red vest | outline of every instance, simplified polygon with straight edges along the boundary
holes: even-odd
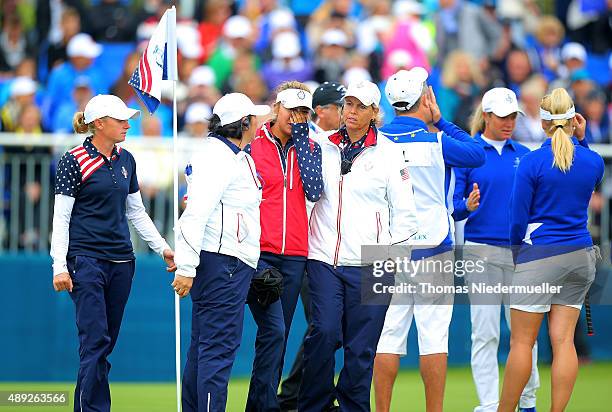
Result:
[[[254,160],[258,174],[263,185],[262,202],[260,206],[261,236],[260,243],[262,252],[298,256],[308,256],[308,221],[306,209],[306,201],[298,164],[296,150],[293,145],[287,152],[285,172],[282,163],[282,156],[278,149],[268,122],[257,130],[255,139],[251,143],[251,155]]]

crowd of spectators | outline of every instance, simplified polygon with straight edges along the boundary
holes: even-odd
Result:
[[[177,30],[180,80],[177,88],[179,131],[189,136],[193,129],[187,119],[190,106],[197,105],[194,113],[206,113],[221,95],[235,90],[246,94],[257,103],[266,103],[273,89],[282,81],[294,79],[312,84],[366,78],[382,84],[396,69],[423,66],[429,71],[445,117],[467,128],[470,113],[485,90],[493,86],[507,86],[518,93],[527,116],[521,120],[516,139],[537,142],[544,138],[535,126],[537,102],[548,88],[562,86],[569,90],[589,122],[589,141],[599,143],[610,143],[610,53],[612,38],[612,2],[603,0],[564,0],[551,3],[526,0],[288,0],[179,0]],[[160,16],[172,3],[164,0],[9,0],[2,2],[0,44],[0,106],[3,132],[70,132],[72,114],[92,95],[113,92],[133,106],[142,106],[127,82]],[[172,135],[171,88],[163,92],[162,108],[156,113],[161,136]],[[132,136],[144,136],[143,123],[146,116],[129,131]],[[393,115],[387,106],[386,119]]]
[[[212,105],[224,94],[233,91],[245,93],[257,104],[268,103],[275,87],[285,80],[300,80],[314,87],[325,81],[348,82],[365,78],[378,83],[383,91],[386,78],[399,69],[421,66],[427,69],[444,117],[467,129],[470,115],[486,89],[505,85],[517,93],[525,115],[518,118],[516,140],[537,143],[545,139],[539,124],[539,101],[548,89],[561,86],[567,88],[588,123],[587,139],[591,143],[611,143],[612,1],[600,0],[470,0],[176,0],[4,0],[0,8],[0,141],[3,133],[71,133],[72,116],[96,93],[113,93],[144,112],[142,117],[131,124],[130,137],[172,136],[172,86],[164,87],[160,108],[150,116],[127,82],[163,12],[173,4],[177,6],[177,26],[179,81],[176,87],[179,132],[182,136],[197,137],[205,135]],[[392,109],[383,98],[383,122],[393,117]],[[164,167],[148,166],[157,176]],[[149,191],[156,192],[155,181]]]

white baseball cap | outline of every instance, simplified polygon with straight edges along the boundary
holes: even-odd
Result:
[[[291,109],[299,107],[304,107],[308,108],[312,111],[312,95],[310,92],[300,89],[287,89],[278,93],[276,100],[277,103],[281,103],[283,107],[287,109]]]
[[[272,45],[272,53],[273,57],[278,59],[298,57],[301,52],[301,48],[300,41],[298,35],[294,32],[281,32],[276,35],[273,40]]]
[[[37,89],[37,83],[29,77],[25,76],[19,76],[14,79],[10,86],[11,96],[15,97],[16,96],[23,96],[30,95],[35,93]]]
[[[422,94],[428,75],[427,71],[421,67],[415,67],[410,70],[401,70],[389,77],[385,87],[385,94],[391,105],[402,102],[407,104],[403,110],[407,110],[411,107],[418,101]]]
[[[339,29],[327,29],[323,34],[321,38],[321,44],[328,46],[334,45],[344,47],[348,47],[349,43],[349,39],[346,33]]]
[[[272,31],[283,29],[296,29],[296,21],[293,13],[291,10],[284,8],[280,8],[273,10],[269,13],[269,21],[270,27]]]
[[[107,116],[119,120],[127,120],[140,116],[140,111],[135,109],[128,108],[123,101],[123,100],[116,96],[112,95],[96,95],[86,104],[84,111],[84,121],[86,125],[96,120]]]
[[[251,115],[257,116],[262,115],[267,115],[270,111],[270,107],[266,105],[255,105],[249,97],[241,93],[231,93],[225,95],[218,100],[213,109],[213,114],[217,115],[220,119],[221,127],[238,121],[244,117]]]
[[[491,89],[485,93],[482,99],[482,110],[486,113],[493,113],[499,117],[505,117],[513,113],[523,113],[519,108],[516,94],[510,89],[498,87]]]
[[[582,44],[574,42],[571,42],[564,45],[561,51],[561,56],[563,61],[566,61],[570,59],[577,59],[585,63],[587,59],[587,54],[586,50]]]
[[[190,75],[188,82],[189,86],[210,86],[214,85],[216,80],[216,76],[214,72],[211,67],[205,65],[199,66],[193,69]]]
[[[412,64],[413,60],[412,56],[404,49],[397,49],[389,54],[388,60],[391,65],[396,69],[408,67]]]
[[[240,15],[236,15],[227,19],[223,27],[223,35],[229,38],[235,39],[238,38],[247,38],[251,36],[253,29],[250,21],[245,17]]]
[[[371,81],[372,79],[371,75],[365,68],[361,67],[352,67],[345,71],[342,80],[341,84],[348,84],[355,83],[361,81]]]
[[[209,105],[199,102],[195,102],[188,106],[185,115],[185,124],[191,124],[201,122],[208,122],[212,114],[212,110]]]
[[[68,43],[67,48],[67,55],[70,57],[84,57],[88,58],[93,59],[97,57],[101,54],[102,50],[102,46],[95,42],[91,37],[91,36],[85,33],[79,33],[72,37]]]
[[[376,84],[366,80],[361,80],[363,81],[353,82],[348,85],[347,90],[345,95],[345,99],[351,96],[356,98],[367,107],[373,105],[378,107],[380,103],[381,95],[380,91],[376,85]]]
[[[394,2],[392,9],[392,14],[395,16],[400,17],[414,15],[421,15],[425,13],[423,6],[415,0],[398,0]]]

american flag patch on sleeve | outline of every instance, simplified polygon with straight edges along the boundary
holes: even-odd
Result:
[[[410,168],[406,167],[402,169],[401,168],[400,173],[402,180],[406,180],[410,179],[409,169]]]

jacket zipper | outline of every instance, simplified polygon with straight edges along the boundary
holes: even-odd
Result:
[[[379,242],[380,232],[382,228],[382,225],[380,219],[380,212],[376,212],[376,217],[377,235],[376,239],[377,245]]]
[[[340,228],[341,224],[342,200],[343,178],[345,176],[341,175],[339,183],[339,199],[337,217],[337,241],[335,250],[334,263],[334,270],[337,266],[339,254],[339,250],[341,241],[341,232]]]
[[[278,145],[274,144],[277,148],[277,153],[279,157],[279,161],[281,168],[283,171],[284,186],[283,189],[283,216],[282,241],[281,254],[285,254],[286,234],[286,224],[287,214],[286,210],[287,206],[287,163],[283,168],[283,160],[281,154],[279,150]],[[293,147],[288,150],[291,151]]]

